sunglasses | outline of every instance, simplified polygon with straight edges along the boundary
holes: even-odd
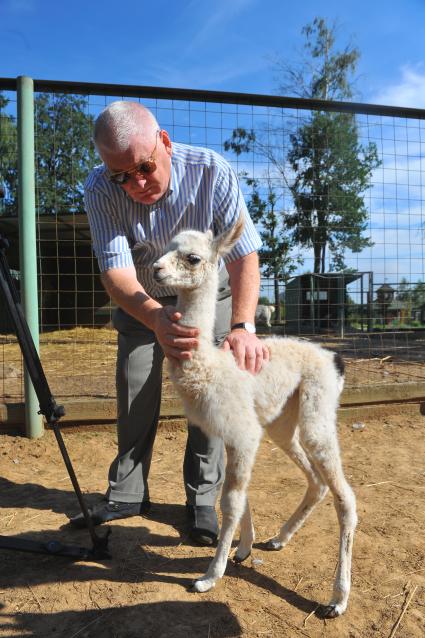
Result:
[[[116,184],[121,185],[125,184],[129,180],[132,175],[138,175],[145,176],[151,174],[156,170],[157,166],[154,156],[157,147],[158,135],[160,132],[160,130],[156,130],[156,137],[155,146],[149,158],[140,162],[138,165],[128,171],[122,172],[112,173],[108,173],[108,177],[110,181]]]

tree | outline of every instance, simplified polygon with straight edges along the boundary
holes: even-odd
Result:
[[[397,299],[402,302],[411,302],[413,294],[410,283],[408,281],[405,277],[401,277],[396,294]]]
[[[279,281],[286,281],[291,274],[296,268],[295,262],[290,253],[291,242],[286,233],[283,222],[284,216],[277,206],[278,197],[269,178],[266,193],[261,194],[258,180],[246,177],[247,184],[252,187],[252,191],[247,206],[254,223],[259,224],[259,231],[264,245],[259,251],[260,262],[264,276],[272,278],[274,283],[274,303],[276,311],[275,317],[278,322],[282,320],[280,298]]]
[[[412,299],[413,303],[415,306],[419,306],[425,304],[425,282],[418,280],[412,292]]]
[[[10,205],[14,201],[17,185],[17,136],[15,119],[12,115],[8,115],[5,111],[9,101],[5,96],[0,93],[0,185],[2,192],[3,203],[0,203],[0,211],[2,214],[7,212]]]
[[[72,214],[84,212],[83,197],[83,185],[89,171],[97,163],[92,137],[93,117],[87,113],[87,98],[73,95],[43,93],[35,97],[35,111],[36,201],[39,214]],[[13,116],[1,115],[0,126],[1,175],[8,195],[5,205],[5,212],[9,215],[17,215],[17,164],[16,151],[17,139],[16,124]]]
[[[354,115],[323,110],[314,112],[301,120],[297,117],[291,131],[288,124],[285,131],[278,123],[270,133],[271,125],[265,126],[265,133],[238,128],[233,131],[232,136],[225,144],[225,149],[231,149],[237,154],[251,152],[266,158],[292,195],[294,209],[283,213],[285,226],[291,232],[292,240],[301,247],[314,250],[314,273],[323,273],[326,268],[326,254],[328,249],[331,256],[331,269],[345,270],[344,254],[347,249],[356,253],[373,244],[365,234],[368,214],[362,196],[369,186],[371,173],[380,163],[375,145],[371,143],[366,146],[360,144],[356,121]],[[302,97],[326,100],[349,100],[353,93],[353,75],[360,53],[350,44],[341,52],[335,48],[336,26],[328,27],[322,18],[315,18],[312,23],[305,26],[302,31],[305,40],[303,57],[298,64],[290,65],[285,62],[275,63],[280,75],[279,92],[298,95]],[[286,144],[290,147],[286,154],[279,151]],[[273,144],[273,135],[281,141]]]
[[[324,273],[326,269],[326,253],[327,247],[332,257],[331,270],[341,270],[345,269],[344,256],[346,248],[356,253],[373,244],[364,233],[367,227],[368,214],[362,195],[369,186],[371,172],[379,163],[375,144],[370,144],[365,148],[359,144],[356,122],[351,114],[317,112],[290,137],[292,147],[288,154],[288,160],[295,176],[290,186],[295,208],[286,217],[286,222],[289,229],[293,229],[293,240],[306,248],[312,248],[314,255],[314,273]]]
[[[275,60],[274,66],[278,74],[278,88],[281,94],[294,94],[300,97],[307,98],[329,100],[341,100],[350,99],[353,94],[353,82],[350,76],[355,71],[360,55],[359,49],[349,44],[343,51],[335,51],[335,46],[337,27],[336,22],[329,28],[322,17],[316,17],[313,21],[302,28],[301,33],[304,37],[304,51],[299,62],[290,64],[281,60]]]
[[[42,214],[84,213],[83,196],[83,185],[89,171],[96,162],[95,148],[92,139],[93,117],[86,113],[87,99],[73,95],[59,94],[41,94],[35,99],[36,115],[36,163],[38,207]]]
[[[366,147],[360,144],[355,116],[351,114],[325,111],[316,111],[290,135],[291,147],[288,154],[288,160],[294,176],[290,186],[295,208],[286,218],[288,228],[293,229],[294,240],[302,246],[314,250],[314,273],[324,273],[326,268],[326,249],[331,253],[331,269],[341,270],[345,268],[344,255],[346,248],[356,253],[373,244],[365,234],[368,214],[362,195],[370,185],[371,172],[380,164],[375,143],[369,143]],[[325,100],[340,100],[352,98],[352,76],[360,54],[356,48],[348,46],[341,53],[335,50],[335,26],[328,28],[323,18],[315,18],[312,23],[304,27],[305,49],[310,59],[303,67],[292,70],[283,68],[283,87],[287,87],[296,80],[298,90],[306,97]]]

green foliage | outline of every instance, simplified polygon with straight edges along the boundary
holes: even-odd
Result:
[[[399,301],[404,302],[410,302],[412,299],[412,294],[411,287],[409,283],[405,277],[400,280],[397,291],[396,297]]]
[[[415,306],[419,306],[425,304],[425,282],[418,280],[418,281],[415,285],[412,292],[412,301]]]
[[[291,244],[283,223],[284,216],[282,211],[277,208],[277,195],[269,179],[267,186],[267,191],[264,195],[260,195],[258,179],[246,178],[247,184],[253,188],[247,204],[251,217],[255,223],[259,225],[259,230],[264,246],[259,252],[264,274],[267,277],[276,276],[286,280],[293,273],[296,267],[289,255]]]
[[[83,197],[83,185],[89,171],[96,163],[96,155],[92,139],[93,117],[87,113],[87,98],[63,94],[39,94],[35,99],[36,205],[40,214],[72,214],[84,212]],[[17,215],[17,132],[15,119],[6,115],[1,115],[0,122],[1,177],[6,187],[9,197],[5,203],[4,212],[9,215]]]
[[[253,130],[248,130],[241,128],[237,128],[233,130],[230,140],[226,140],[224,143],[224,148],[226,151],[231,150],[238,156],[243,153],[248,153],[254,148],[256,140],[256,136]]]
[[[380,165],[376,145],[371,143],[364,148],[359,142],[355,117],[351,114],[316,111],[290,135],[291,148],[287,157],[294,174],[290,187],[296,210],[286,218],[288,227],[292,229],[294,240],[305,248],[314,248],[314,273],[324,273],[327,247],[332,256],[331,269],[341,270],[345,269],[344,254],[346,248],[356,253],[371,245],[371,240],[363,235],[367,225],[367,212],[362,195],[368,187],[372,170]],[[307,56],[299,67],[293,69],[282,67],[283,87],[288,88],[296,80],[298,93],[301,89],[303,97],[326,100],[341,100],[353,97],[352,79],[360,54],[356,48],[348,46],[342,51],[336,51],[336,25],[329,28],[323,18],[316,17],[311,24],[306,25],[302,31],[305,38],[304,47]]]
[[[277,206],[277,195],[272,185],[271,180],[267,180],[267,191],[261,194],[258,180],[251,178],[245,177],[247,183],[252,189],[247,205],[252,219],[258,226],[263,245],[259,252],[261,268],[265,277],[274,278],[274,304],[276,308],[276,320],[281,320],[280,297],[279,282],[287,280],[296,269],[296,264],[300,262],[294,259],[290,253],[292,245],[291,240],[287,235],[284,223],[284,214]]]
[[[36,163],[37,185],[37,203],[41,213],[50,214],[83,213],[84,209],[83,204],[83,185],[89,171],[96,163],[95,149],[92,139],[93,117],[85,112],[87,104],[86,98],[73,95],[59,94],[41,94],[35,99],[36,113]]]
[[[335,23],[329,28],[324,19],[320,17],[315,17],[313,22],[306,25],[301,32],[304,37],[303,54],[297,63],[289,64],[285,61],[279,60],[275,61],[275,68],[278,73],[279,89],[282,94],[294,94],[301,97],[328,100],[339,100],[350,99],[353,94],[353,83],[349,76],[355,71],[360,55],[359,49],[348,45],[341,51],[336,50],[336,39],[337,27]]]
[[[293,230],[294,240],[302,246],[314,250],[314,273],[325,273],[325,260],[327,246],[332,256],[332,269],[341,270],[345,269],[344,252],[347,248],[356,253],[373,244],[363,234],[367,227],[368,214],[362,195],[368,187],[372,170],[380,164],[374,143],[364,147],[359,144],[355,119],[352,115],[343,113],[315,112],[308,121],[290,136],[291,148],[288,154],[288,160],[295,176],[290,186],[295,206],[294,212],[287,216],[287,227]]]
[[[355,117],[351,114],[323,111],[315,111],[291,130],[279,128],[279,123],[271,133],[267,125],[263,141],[261,132],[240,128],[234,129],[231,138],[225,142],[225,149],[233,151],[236,155],[251,152],[267,159],[291,193],[294,204],[294,211],[280,213],[280,237],[267,235],[263,239],[269,248],[272,264],[280,249],[287,259],[289,244],[314,250],[314,273],[324,273],[327,249],[331,257],[331,270],[346,270],[344,259],[345,251],[359,252],[373,243],[366,234],[368,213],[362,196],[370,186],[371,172],[381,164],[374,143],[364,146],[360,144]],[[297,65],[279,62],[277,66],[280,76],[280,91],[308,98],[327,100],[346,100],[352,97],[354,83],[352,79],[360,54],[357,48],[348,45],[342,50],[336,49],[336,26],[328,27],[324,19],[317,17],[301,31],[304,38],[304,55]],[[269,194],[260,198],[254,188],[249,208],[255,220],[267,230],[274,221],[269,219],[270,211],[275,214],[274,205]],[[281,139],[288,140],[289,151],[284,157],[278,154],[285,145]],[[282,141],[272,144],[273,134]],[[280,271],[290,267],[288,263],[280,265]],[[278,247],[280,241],[287,245]]]
[[[417,307],[425,304],[425,284],[422,280],[418,280],[414,285],[409,283],[407,279],[404,276],[399,283],[397,292],[396,296],[399,301],[409,304],[413,307]]]
[[[2,214],[6,212],[11,195],[16,192],[17,184],[17,136],[15,119],[4,111],[10,101],[4,95],[0,94],[0,185],[2,189],[2,196],[6,198],[0,201],[0,211]]]

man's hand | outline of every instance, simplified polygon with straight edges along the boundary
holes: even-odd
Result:
[[[173,306],[164,306],[155,311],[154,331],[166,357],[176,365],[182,360],[187,360],[191,358],[191,350],[198,348],[198,341],[199,329],[185,326],[178,323],[182,316]]]
[[[229,334],[224,342],[222,347],[224,351],[232,351],[237,364],[240,369],[246,370],[254,375],[261,371],[264,362],[269,361],[270,357],[269,350],[255,334],[251,334],[244,330],[234,330]]]

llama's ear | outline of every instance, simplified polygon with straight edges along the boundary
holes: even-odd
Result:
[[[241,211],[239,217],[235,224],[223,233],[216,237],[213,242],[217,253],[220,256],[222,256],[230,252],[230,251],[237,242],[242,235],[245,223],[243,215]]]

